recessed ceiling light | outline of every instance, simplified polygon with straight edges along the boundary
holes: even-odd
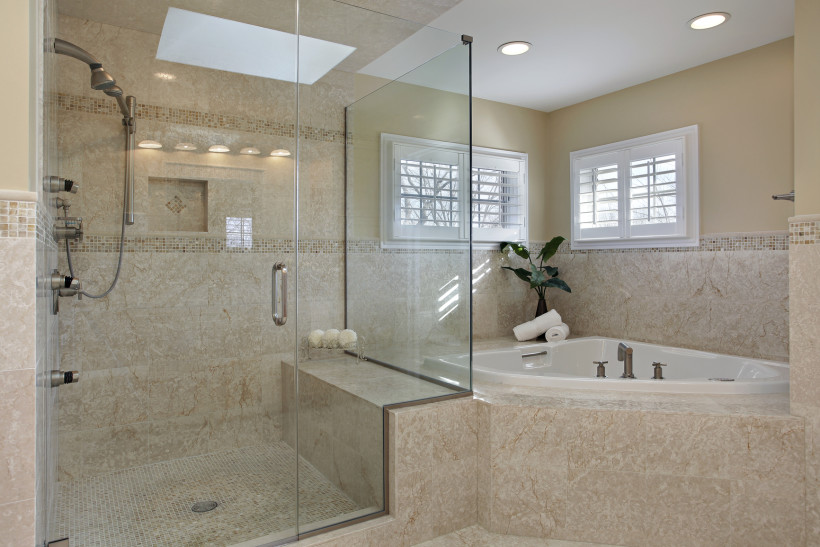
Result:
[[[503,54],[512,56],[517,55],[523,54],[530,50],[532,44],[522,41],[514,41],[512,42],[504,43],[498,47],[498,51]]]
[[[193,143],[185,142],[181,143],[179,143],[175,145],[175,149],[177,150],[186,151],[190,151],[195,150],[198,148]]]
[[[690,28],[697,30],[703,30],[713,28],[726,22],[730,18],[730,14],[725,12],[713,12],[700,15],[689,21]]]
[[[222,153],[226,153],[230,151],[230,150],[227,146],[223,145],[213,145],[209,147],[208,151],[211,152]]]
[[[271,156],[278,157],[284,157],[291,156],[291,152],[289,150],[285,149],[274,149],[270,154]]]
[[[156,141],[152,140],[143,140],[138,143],[139,148],[152,149],[162,149],[162,144]]]
[[[254,147],[245,147],[240,150],[240,154],[245,155],[256,155],[260,154],[260,150]]]
[[[171,81],[176,79],[176,76],[174,74],[163,72],[158,72],[153,74],[155,77],[162,80]]]

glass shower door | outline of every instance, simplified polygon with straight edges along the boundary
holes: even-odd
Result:
[[[56,518],[47,539],[70,538],[72,545],[232,545],[261,538],[260,543],[296,537],[297,530],[297,446],[285,433],[294,429],[296,410],[283,412],[283,401],[294,397],[294,376],[283,372],[283,362],[295,364],[296,340],[296,0],[271,0],[263,3],[194,3],[178,1],[145,4],[122,0],[104,2],[56,0],[56,36],[96,56],[122,91],[121,100],[135,103],[133,170],[133,225],[121,225],[127,188],[125,132],[116,89],[96,90],[89,87],[89,66],[76,57],[49,52],[56,60],[55,70],[46,75],[56,86],[46,103],[55,105],[59,166],[52,173],[78,182],[77,194],[53,194],[69,201],[71,208],[51,209],[54,216],[82,217],[84,239],[69,241],[71,265],[63,241],[57,241],[60,272],[80,279],[85,298],[60,297],[60,369],[80,371],[81,382],[58,387],[58,444],[57,481],[49,485],[56,494]],[[92,298],[105,292],[116,277],[117,284],[104,298]],[[282,43],[284,47],[262,47],[266,43]]]

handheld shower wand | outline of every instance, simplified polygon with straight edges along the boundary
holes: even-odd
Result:
[[[135,221],[134,212],[134,165],[133,158],[135,150],[135,141],[136,123],[135,119],[136,103],[136,98],[132,96],[123,97],[124,91],[116,85],[104,90],[105,94],[115,98],[123,115],[122,122],[126,129],[126,170],[125,213],[124,211],[126,225],[133,225]]]
[[[71,43],[61,39],[54,39],[52,44],[53,52],[72,57],[88,64],[91,70],[91,87],[96,90],[105,90],[115,85],[116,81],[103,67],[101,62],[95,57],[83,49]]]

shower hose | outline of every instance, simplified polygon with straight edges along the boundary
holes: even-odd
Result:
[[[122,263],[124,247],[124,238],[126,221],[126,206],[128,187],[128,178],[129,174],[126,168],[123,201],[123,210],[118,261],[114,278],[109,288],[104,292],[97,295],[91,294],[85,291],[81,291],[82,295],[94,299],[98,299],[103,298],[109,294],[116,286],[120,275]],[[67,261],[71,277],[76,277],[73,266],[72,261],[69,241],[67,238],[65,241]],[[130,153],[126,149],[126,154]],[[63,216],[67,216],[66,212]]]

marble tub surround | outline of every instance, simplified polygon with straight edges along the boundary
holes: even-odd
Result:
[[[805,491],[804,427],[802,418],[783,416],[731,416],[659,412],[568,409],[479,403],[479,422],[484,425],[479,434],[479,523],[492,532],[629,545],[804,545],[806,540],[804,515]]]
[[[785,234],[743,234],[701,237],[701,246],[689,251],[653,249],[624,252],[576,252],[563,247],[551,260],[574,291],[570,294],[554,291],[550,293],[550,306],[558,310],[576,336],[593,335],[624,338],[678,347],[779,361],[789,361],[789,251],[785,249]]]

